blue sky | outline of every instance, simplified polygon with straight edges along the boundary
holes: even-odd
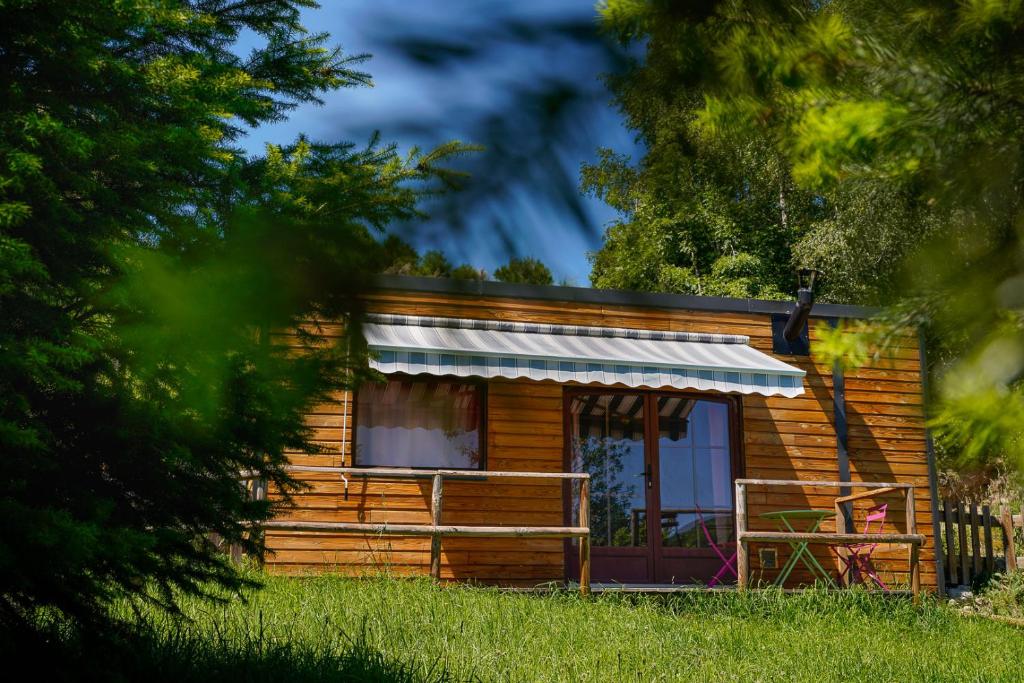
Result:
[[[361,67],[372,74],[375,86],[330,93],[322,107],[310,105],[296,108],[286,122],[254,129],[245,143],[250,152],[260,152],[266,142],[290,143],[300,132],[320,141],[365,141],[375,129],[405,149],[414,144],[425,148],[452,139],[485,144],[489,151],[463,163],[472,176],[467,191],[426,206],[434,219],[393,228],[420,250],[441,249],[456,263],[467,262],[491,272],[512,254],[537,256],[551,267],[557,279],[588,285],[587,251],[600,246],[600,235],[615,215],[600,201],[580,197],[576,189],[580,164],[594,159],[598,146],[636,154],[631,134],[624,128],[599,75],[615,68],[616,52],[598,37],[593,0],[419,0],[326,0],[320,9],[306,12],[305,24],[313,32],[328,32],[347,54],[371,53],[372,58]]]

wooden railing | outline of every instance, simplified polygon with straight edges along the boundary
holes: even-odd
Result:
[[[907,544],[909,548],[909,568],[911,580],[911,590],[916,599],[920,591],[920,570],[919,561],[920,549],[925,537],[917,532],[915,509],[915,489],[913,485],[902,483],[814,481],[790,480],[736,479],[735,484],[738,589],[745,590],[749,580],[749,542],[804,542],[838,546],[860,543],[891,544]],[[862,488],[870,490],[865,493],[838,497],[834,499],[835,513],[835,533],[816,532],[812,533],[753,531],[748,530],[747,497],[747,486],[819,488],[832,488],[841,489]],[[845,527],[844,505],[854,500],[875,496],[888,495],[904,492],[906,503],[906,523],[907,533],[844,533],[839,530]]]
[[[1000,505],[997,513],[992,507],[964,501],[945,500],[939,512],[943,532],[946,581],[947,586],[971,585],[975,579],[984,574],[990,574],[1001,570],[1012,571],[1024,565],[1024,557],[1017,557],[1018,547],[1014,533],[1024,528],[1024,514],[1013,514],[1007,506]]]
[[[579,538],[580,580],[580,592],[585,595],[590,593],[590,541],[589,518],[590,476],[586,473],[520,472],[376,467],[372,468],[309,466],[294,465],[286,468],[288,472],[301,473],[337,474],[341,477],[391,479],[432,479],[431,524],[361,523],[269,520],[259,525],[263,529],[269,530],[412,536],[431,536],[431,576],[440,579],[442,537]],[[441,525],[441,517],[443,508],[444,482],[445,478],[461,480],[483,480],[498,478],[576,480],[580,482],[579,505],[579,526],[489,526]]]

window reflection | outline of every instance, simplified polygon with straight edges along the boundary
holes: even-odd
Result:
[[[646,547],[649,520],[658,519],[660,542],[664,547],[707,548],[710,538],[717,546],[733,540],[733,488],[730,436],[729,407],[726,403],[675,396],[660,396],[657,402],[659,489],[660,511],[648,510],[645,468],[643,394],[591,394],[573,396],[570,403],[573,470],[591,474],[590,540],[595,547]],[[574,520],[578,520],[578,511],[574,510]]]
[[[647,515],[646,508],[643,395],[592,394],[573,397],[570,405],[572,430],[571,438],[573,470],[591,474],[591,493],[590,524],[592,545],[602,547],[647,546]],[[574,516],[578,521],[578,510],[574,510]]]
[[[361,386],[356,397],[355,464],[362,466],[381,466],[439,468],[479,468],[481,464],[480,437],[480,388],[470,383],[419,380],[411,378],[394,378],[384,383],[372,383]]]
[[[662,545],[678,547],[707,547],[708,535],[719,545],[732,540],[733,522],[733,494],[728,405],[718,402],[664,397],[659,400],[659,440],[661,520]]]

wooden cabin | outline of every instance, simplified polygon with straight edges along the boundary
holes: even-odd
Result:
[[[937,531],[935,470],[922,412],[922,351],[917,334],[909,334],[884,359],[845,373],[814,358],[817,324],[868,317],[872,310],[818,303],[798,341],[788,343],[781,334],[794,303],[388,276],[368,296],[365,335],[385,381],[360,387],[312,410],[307,420],[324,452],[292,455],[297,477],[311,485],[266,533],[266,567],[273,572],[416,575],[511,586],[574,583],[580,579],[580,544],[589,545],[590,579],[601,586],[704,585],[713,579],[738,546],[748,551],[742,559],[753,583],[774,581],[795,552],[792,541],[736,543],[740,531],[785,531],[772,511],[823,510],[817,532],[861,532],[868,509],[886,503],[885,531],[924,536],[919,547],[897,542],[878,547],[871,560],[888,586],[908,585],[911,559],[919,560],[921,587],[935,590],[942,560],[935,550]],[[589,529],[586,538],[521,534],[492,537],[418,532],[430,528]],[[836,544],[811,543],[810,551],[824,571],[839,576]],[[899,484],[842,505],[835,502],[863,482]],[[804,555],[786,581],[787,586],[806,584],[814,578]],[[751,480],[851,483],[849,487],[738,482]],[[580,510],[581,480],[556,476],[588,473],[588,503]],[[812,523],[797,515],[792,531],[808,531]],[[486,474],[514,472],[550,475],[521,478]],[[323,335],[338,334],[337,326],[322,325]],[[736,582],[727,571],[717,582]]]

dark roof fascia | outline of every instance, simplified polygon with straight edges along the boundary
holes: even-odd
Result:
[[[396,275],[378,275],[373,284],[374,289],[482,297],[541,300],[585,304],[594,304],[671,309],[770,314],[789,314],[794,304],[790,301],[773,301],[724,297],[699,296],[618,290],[607,290],[578,287],[520,284],[489,281],[420,277]],[[870,318],[881,311],[876,308],[850,305],[818,303],[813,306],[811,317],[828,318]]]

